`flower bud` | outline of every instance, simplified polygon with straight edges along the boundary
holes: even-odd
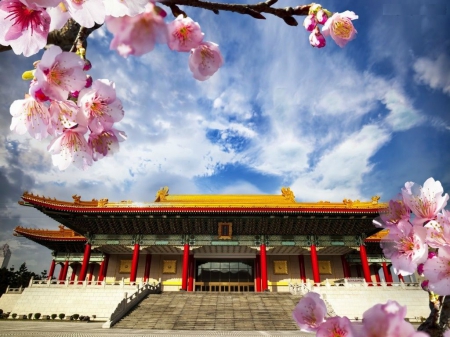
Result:
[[[311,14],[311,15],[306,16],[304,21],[303,24],[303,25],[307,31],[313,31],[317,24],[317,21],[315,15]]]
[[[91,76],[89,75],[86,76],[86,81],[85,88],[88,88],[92,86],[93,80]]]
[[[85,71],[89,71],[92,67],[91,62],[89,60],[85,59],[84,58],[84,63],[83,70]]]
[[[328,17],[324,10],[319,10],[316,15],[316,19],[319,24],[325,24],[328,19]]]
[[[310,37],[309,35],[309,40],[312,47],[322,48],[323,47],[326,45],[326,41],[324,37],[321,33],[317,26],[312,33],[311,31]]]

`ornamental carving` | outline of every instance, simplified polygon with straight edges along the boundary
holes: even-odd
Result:
[[[374,205],[378,204],[378,202],[380,198],[380,196],[372,196],[372,204]]]
[[[295,202],[295,196],[293,192],[294,191],[291,191],[289,187],[282,187],[281,190],[282,195],[284,198],[285,199],[289,201]]]
[[[163,274],[176,274],[176,260],[163,260]]]
[[[286,275],[288,274],[288,270],[287,261],[285,260],[281,261],[273,261],[273,269],[274,267],[273,273],[276,275]]]
[[[119,271],[119,273],[129,273],[131,272],[131,268],[132,260],[120,260]]]
[[[319,273],[322,274],[326,275],[330,275],[332,274],[332,270],[331,263],[330,261],[318,261],[319,267]]]
[[[76,204],[80,204],[81,196],[79,196],[76,194],[72,196],[73,200],[74,200],[73,203]]]
[[[155,202],[158,202],[165,201],[167,196],[169,195],[169,188],[166,186],[162,188],[156,193],[156,197]]]
[[[97,206],[100,207],[105,207],[108,202],[108,199],[105,198],[103,199],[98,200],[98,202]]]

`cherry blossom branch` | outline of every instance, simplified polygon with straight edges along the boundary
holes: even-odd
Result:
[[[235,4],[210,2],[199,0],[167,0],[165,1],[161,1],[160,3],[170,7],[175,16],[182,11],[176,6],[180,5],[200,8],[213,11],[215,14],[219,14],[219,11],[226,11],[249,15],[257,19],[266,19],[261,13],[268,13],[283,19],[285,23],[291,26],[297,26],[298,23],[294,16],[304,16],[308,15],[311,4],[292,7],[277,8],[271,7],[279,0],[268,0],[264,2],[260,2],[255,4]],[[178,9],[174,11],[175,8]]]

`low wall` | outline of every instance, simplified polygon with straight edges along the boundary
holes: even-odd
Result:
[[[108,285],[104,284],[100,285],[72,284],[56,284],[48,282],[33,281],[37,283],[30,282],[30,287],[24,289],[21,294],[4,294],[0,299],[0,308],[7,312],[15,313],[19,315],[26,315],[30,313],[41,313],[42,316],[63,313],[67,316],[78,314],[91,317],[95,315],[97,320],[107,320],[117,307],[124,297],[129,296],[137,291],[138,285]],[[1,307],[4,302],[5,308]]]
[[[358,286],[354,287],[315,287],[311,290],[318,293],[330,304],[336,315],[345,316],[352,320],[357,318],[361,320],[364,312],[371,307],[379,303],[384,304],[389,300],[395,300],[401,305],[407,307],[407,313],[406,317],[411,321],[420,321],[421,317],[427,318],[430,312],[428,305],[428,293],[424,291],[419,287],[411,286],[395,286],[385,287],[373,286],[371,287]]]

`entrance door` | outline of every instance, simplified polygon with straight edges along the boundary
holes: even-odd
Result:
[[[229,292],[254,292],[254,260],[197,260],[195,290],[200,291]]]

